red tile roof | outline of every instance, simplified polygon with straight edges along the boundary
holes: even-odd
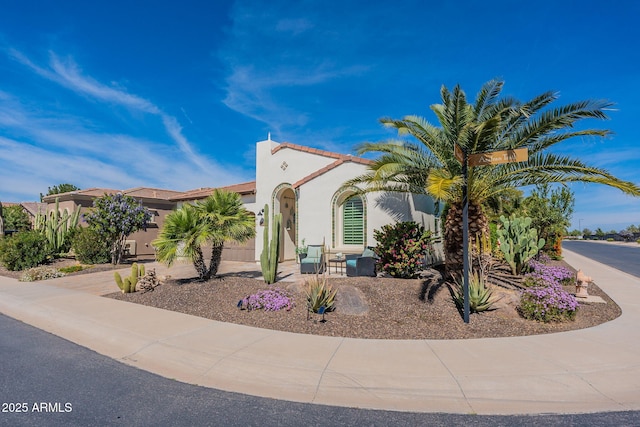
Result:
[[[122,191],[123,194],[128,195],[133,197],[154,198],[168,200],[173,196],[181,194],[183,192],[178,191],[162,189],[143,187],[134,188]]]
[[[175,201],[204,199],[213,193],[216,188],[207,187],[186,191],[171,197],[168,199]],[[255,194],[256,190],[256,184],[255,180],[250,182],[247,182],[218,188],[218,189],[236,192],[242,195],[251,194]]]
[[[346,155],[342,154],[313,148],[290,143],[284,142],[279,144],[279,145],[272,149],[272,155],[279,151],[287,148],[303,152],[305,152],[322,156],[357,163],[368,165],[373,163],[373,161],[368,159],[363,158],[350,155]]]
[[[298,188],[302,185],[327,172],[347,162],[360,163],[358,164],[368,165],[373,164],[372,160],[367,159],[350,155],[346,155],[299,145],[286,142],[284,142],[272,149],[272,155],[283,149],[290,149],[336,159],[334,162],[306,176],[293,184],[293,188]]]

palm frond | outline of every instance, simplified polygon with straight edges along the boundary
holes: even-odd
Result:
[[[460,197],[460,188],[463,184],[464,180],[461,175],[452,175],[447,169],[433,169],[427,178],[426,192],[438,200],[443,200],[448,202],[459,201]]]
[[[585,182],[604,184],[619,189],[625,193],[634,196],[640,196],[640,187],[633,182],[621,180],[612,175],[606,170],[586,165],[582,161],[565,156],[561,156],[551,153],[538,153],[529,156],[528,162],[501,165],[503,173],[494,180],[494,185],[498,187],[508,184],[517,187],[521,186],[547,184],[552,183]]]
[[[486,118],[484,115],[485,111],[495,104],[495,102],[500,94],[504,85],[504,81],[492,80],[483,85],[476,97],[474,109],[474,116],[477,121],[482,121]],[[489,117],[493,117],[494,113],[490,113]]]

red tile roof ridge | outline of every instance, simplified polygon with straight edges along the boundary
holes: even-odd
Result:
[[[185,191],[170,197],[169,200],[187,200],[207,197],[209,195],[216,189],[220,189],[237,192],[241,194],[254,194],[256,191],[256,181],[250,181],[241,183],[228,185],[223,187],[204,187]]]
[[[308,175],[294,183],[292,186],[297,189],[302,185],[329,171],[339,166],[349,160],[341,158],[326,166]]]
[[[306,152],[332,158],[345,160],[363,164],[372,164],[374,161],[365,158],[354,156],[350,154],[342,154],[325,150],[318,149],[314,148],[291,143],[287,142],[283,142],[278,145],[272,149],[272,155],[279,151],[283,149],[287,148],[303,152]]]

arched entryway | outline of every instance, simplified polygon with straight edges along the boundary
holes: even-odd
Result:
[[[282,226],[280,244],[280,252],[279,256],[281,261],[292,260],[297,256],[295,252],[296,248],[296,199],[294,191],[290,185],[283,185],[274,193],[273,209],[274,213],[282,213]]]

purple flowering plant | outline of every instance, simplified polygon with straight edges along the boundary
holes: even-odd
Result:
[[[273,288],[259,291],[255,294],[249,295],[241,301],[241,305],[250,311],[252,310],[263,309],[267,311],[291,310],[295,305],[294,299],[283,290],[279,288]]]
[[[538,257],[538,260],[531,260],[527,263],[531,271],[524,276],[523,285],[529,287],[522,292],[518,309],[523,318],[545,322],[571,320],[575,319],[576,311],[579,305],[575,297],[563,289],[563,285],[571,284],[575,279],[574,273],[567,267],[546,265],[551,260],[547,257]]]
[[[93,203],[93,210],[85,218],[90,227],[95,230],[103,241],[107,242],[111,248],[111,252],[112,264],[118,264],[121,260],[125,243],[127,236],[139,230],[146,230],[146,227],[151,218],[151,213],[143,206],[141,202],[132,197],[119,193],[111,195],[106,194],[102,197],[96,198]]]
[[[566,291],[558,284],[552,284],[545,286],[538,286],[526,289],[522,293],[519,309],[520,314],[527,319],[545,322],[552,322],[568,320],[574,320],[578,306],[578,303],[575,297]]]
[[[535,286],[543,286],[546,284],[567,285],[571,284],[575,277],[573,272],[568,268],[561,266],[551,266],[539,261],[530,260],[528,264],[531,272],[524,275],[523,284],[528,287]]]

